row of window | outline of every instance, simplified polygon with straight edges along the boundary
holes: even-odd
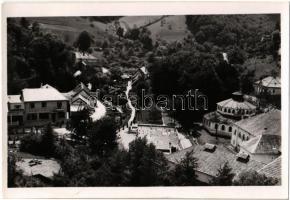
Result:
[[[266,92],[273,94],[277,93],[276,92],[276,90],[274,89],[265,89],[261,87],[257,87],[259,88],[257,89],[259,93]]]
[[[240,133],[239,131],[238,136],[242,141],[246,141],[244,140],[248,141],[249,140],[249,136],[245,136],[247,135],[241,133],[241,131]],[[237,133],[236,129],[234,132],[234,135],[236,135]]]
[[[229,126],[227,131],[226,129],[226,126],[222,124],[221,126],[221,130],[224,131],[232,132],[232,128],[233,127]],[[207,120],[204,120],[204,122],[207,126],[211,126],[210,125],[211,122]],[[218,129],[219,124],[216,123],[215,125],[215,129]]]
[[[226,131],[226,129],[225,125],[221,125],[221,129],[222,131]],[[228,128],[228,132],[232,132],[232,128],[230,125]],[[215,129],[218,129],[218,124],[215,124]]]
[[[41,102],[41,106],[42,108],[46,108],[47,106],[47,102]],[[62,102],[57,102],[57,107],[58,109],[62,108]],[[31,109],[34,109],[35,107],[35,103],[31,103],[29,104]]]
[[[50,119],[50,113],[39,113],[39,119],[41,120],[45,120]],[[27,114],[27,120],[32,120],[30,121],[37,120],[37,114],[35,113],[30,113],[32,114]],[[63,112],[59,112],[58,111],[57,116],[60,120],[60,118],[65,118],[65,113]]]
[[[231,114],[243,114],[241,115],[246,114],[251,114],[254,112],[250,110],[245,110],[241,109],[237,110],[236,109],[224,108],[220,106],[218,106],[217,109],[223,112]]]

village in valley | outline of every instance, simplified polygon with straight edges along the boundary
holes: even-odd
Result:
[[[281,108],[280,21],[279,15],[269,15],[187,16],[69,17],[11,18],[7,20],[8,40],[8,92],[7,99],[8,187],[136,186],[218,186],[241,185],[281,185]],[[192,89],[207,98],[195,100],[194,110],[183,109],[184,105],[190,105],[190,99],[183,98],[171,99],[166,102],[171,109],[166,109],[159,104],[160,97],[184,96]],[[144,100],[144,93],[152,98],[149,103]]]

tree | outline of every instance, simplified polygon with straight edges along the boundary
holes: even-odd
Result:
[[[195,172],[197,167],[197,159],[192,156],[192,152],[187,152],[185,156],[175,167],[175,168],[172,173],[173,173],[172,182],[175,184],[173,185],[182,186],[192,186],[197,185],[197,177]]]
[[[98,121],[93,123],[91,128],[90,128],[88,132],[89,140],[89,146],[92,153],[95,153],[102,157],[106,155],[115,148],[117,144],[116,141],[116,137],[117,135],[116,130],[117,130],[115,122],[113,118],[105,117]]]
[[[118,27],[117,31],[116,32],[116,33],[119,37],[119,41],[122,36],[123,38],[124,30],[122,27]]]
[[[18,172],[16,170],[16,157],[13,155],[8,155],[8,168],[7,166],[8,174],[7,172],[8,179],[8,187],[14,187],[15,185],[15,181],[14,183],[15,178],[18,174]]]
[[[23,16],[20,20],[20,22],[21,26],[25,28],[26,30],[28,28],[30,24],[28,20],[24,17]]]
[[[250,186],[275,185],[278,183],[278,180],[274,178],[268,177],[263,174],[261,174],[255,171],[251,170],[247,171],[241,172],[236,180],[234,180],[234,185],[245,186]]]
[[[232,169],[229,165],[227,161],[225,164],[218,169],[218,173],[217,173],[216,177],[214,177],[211,183],[212,185],[219,186],[228,186],[232,185],[232,181],[235,175],[236,174],[232,173]]]
[[[83,33],[82,31],[78,37],[77,42],[76,40],[76,45],[79,49],[79,51],[83,52],[87,52],[89,49],[91,45],[92,39],[90,35],[87,31],[83,31]]]
[[[167,162],[162,152],[157,151],[155,147],[152,143],[148,144],[146,138],[137,138],[129,144],[128,162],[129,178],[129,186],[145,186],[164,185],[167,181],[165,180],[168,169]]]
[[[51,124],[48,124],[44,133],[41,140],[41,145],[42,153],[47,156],[53,156],[55,152],[55,137],[52,129]]]
[[[70,124],[72,129],[75,134],[76,139],[81,141],[83,136],[87,136],[87,130],[90,126],[91,124],[90,113],[88,109],[82,109],[82,110],[77,112],[73,115],[71,117]]]

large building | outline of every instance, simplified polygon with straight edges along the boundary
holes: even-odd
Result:
[[[8,95],[8,126],[21,126],[30,127],[34,126],[36,127],[45,125],[51,123],[57,125],[62,125],[68,120],[69,116],[69,102],[67,98],[63,95],[56,89],[49,85],[45,85],[39,88],[29,88],[23,89],[20,95]]]
[[[238,151],[249,154],[252,157],[262,162],[267,163],[277,158],[281,154],[280,150],[281,146],[281,114],[280,110],[275,109],[269,111],[265,113],[260,114],[250,118],[241,120],[235,123],[233,127],[233,131],[231,139],[231,143],[236,149]]]
[[[197,166],[196,171],[197,179],[202,182],[207,184],[211,183],[212,179],[217,176],[219,172],[218,170],[227,162],[230,168],[231,168],[233,173],[237,176],[244,171],[252,170],[257,171],[263,168],[265,165],[264,163],[257,161],[251,158],[245,158],[240,154],[235,153],[226,147],[222,145],[204,144],[206,145],[196,145],[168,155],[166,155],[167,160],[173,165],[178,164],[181,160],[185,158],[186,153],[190,153],[194,158],[197,158]]]
[[[212,134],[215,134],[223,136],[231,137],[231,136],[233,129],[233,125],[236,121],[253,116],[256,112],[256,106],[252,104],[247,101],[245,101],[243,96],[240,92],[236,92],[232,94],[232,98],[222,101],[217,103],[217,110],[214,112],[209,113],[204,115],[203,122],[204,127]]]

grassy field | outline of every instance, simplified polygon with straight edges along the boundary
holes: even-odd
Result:
[[[119,20],[124,29],[133,28],[134,26],[141,27],[146,25],[152,23],[151,25],[147,26],[146,27],[150,30],[153,41],[155,41],[159,38],[168,42],[178,41],[181,40],[189,34],[189,31],[187,30],[187,26],[185,22],[185,16],[127,16],[119,19]]]
[[[62,38],[65,43],[72,45],[75,41],[79,34],[81,32],[85,30],[89,32],[94,38],[93,39],[97,39],[101,40],[107,37],[106,28],[107,30],[107,25],[103,23],[99,22],[91,22],[89,19],[80,17],[43,17],[39,18],[30,18],[30,21],[34,22],[35,21],[39,23],[42,30],[46,32],[55,34]]]

